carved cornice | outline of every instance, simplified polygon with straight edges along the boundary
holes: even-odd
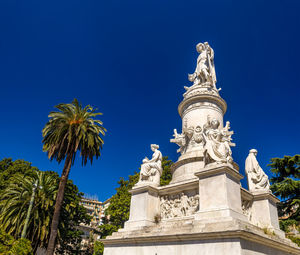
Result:
[[[195,173],[195,175],[199,178],[204,178],[208,177],[225,173],[228,174],[238,180],[240,180],[244,178],[244,176],[242,175],[235,169],[230,165],[228,164],[224,164],[216,165],[214,164],[211,166],[206,167]]]
[[[187,190],[198,189],[199,182],[196,178],[196,180],[191,180],[183,182],[171,184],[164,186],[159,187],[159,193],[160,195],[164,195],[173,193],[178,192],[183,190]]]
[[[186,158],[182,158],[181,160],[181,158],[176,162],[172,164],[171,169],[171,173],[172,173],[179,167],[188,163],[195,162],[203,162],[203,154],[200,156],[195,156],[197,157],[191,156]]]
[[[275,203],[281,202],[280,201],[280,200],[270,192],[264,191],[252,191],[254,192],[249,192],[253,195],[253,199],[254,201],[261,200],[265,200],[267,199]]]
[[[191,110],[198,107],[198,108],[203,107],[208,108],[212,108],[216,110],[219,108],[223,115],[224,115],[227,109],[227,105],[224,99],[223,99],[219,96],[207,94],[201,94],[196,94],[190,97],[186,98],[180,103],[178,107],[178,111],[180,116],[183,117],[183,113],[187,110]],[[197,103],[201,103],[198,106]]]
[[[141,193],[148,192],[149,194],[153,194],[157,195],[159,191],[158,188],[153,186],[149,184],[144,184],[142,185],[135,185],[129,192],[133,195]]]
[[[103,242],[105,247],[111,247],[118,246],[122,244],[132,244],[136,245],[140,244],[163,243],[173,243],[173,242],[177,244],[181,242],[192,242],[204,240],[209,240],[232,239],[237,238],[259,244],[293,254],[299,254],[300,249],[294,245],[289,241],[285,239],[280,238],[276,236],[268,236],[264,234],[248,230],[253,228],[253,226],[248,224],[240,224],[244,225],[243,228],[231,230],[208,232],[192,233],[176,234],[164,234],[154,235],[150,233],[142,236],[122,237],[109,237],[106,239],[101,239],[101,242]]]
[[[241,196],[242,200],[246,200],[249,201],[253,200],[253,194],[250,194],[252,193],[242,187],[241,188]]]

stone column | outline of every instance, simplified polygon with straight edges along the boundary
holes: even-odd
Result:
[[[195,218],[198,220],[217,220],[229,218],[233,218],[237,219],[246,220],[246,217],[242,214],[241,200],[240,181],[243,177],[240,173],[229,164],[214,164],[211,166],[206,167],[195,173],[195,174],[199,179],[199,210]]]
[[[137,228],[152,225],[154,225],[154,217],[160,212],[159,208],[160,204],[157,187],[149,185],[145,185],[141,186],[136,186],[130,191],[132,195],[131,200],[130,211],[130,215],[129,219],[125,224],[124,228],[126,229]]]
[[[188,88],[184,94],[184,98],[178,107],[179,114],[182,119],[182,130],[186,130],[200,126],[202,130],[207,121],[208,117],[214,118],[220,122],[219,130],[223,128],[223,116],[226,112],[227,106],[226,102],[220,96],[218,91],[209,85],[201,84],[203,85],[194,85]],[[187,150],[179,157],[177,162],[172,167],[172,179],[171,184],[193,179],[196,179],[194,173],[199,169],[204,167],[203,154],[203,142],[201,143],[187,146]]]
[[[216,118],[220,123],[220,127],[223,127],[223,117],[227,109],[227,105],[223,98],[221,98],[218,92],[214,89],[201,85],[203,86],[191,86],[188,90],[184,95],[183,101],[179,104],[178,109],[179,114],[182,119],[182,129],[187,128],[194,126],[200,125],[202,127],[207,121],[207,117],[209,114],[211,118]]]

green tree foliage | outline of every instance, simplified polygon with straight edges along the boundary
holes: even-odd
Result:
[[[24,224],[28,208],[34,182],[38,178],[39,188],[37,189],[26,238],[27,237],[31,242],[35,252],[38,247],[46,247],[50,232],[49,224],[52,218],[57,191],[60,178],[57,173],[48,171],[44,172],[40,171],[36,168],[31,166],[31,163],[21,160],[12,161],[11,159],[4,159],[0,161],[0,180],[6,180],[2,187],[5,187],[0,190],[0,228],[8,232],[16,239],[20,237]],[[76,228],[81,223],[88,224],[90,220],[85,208],[79,204],[83,194],[79,192],[77,186],[73,184],[71,180],[69,180],[66,187],[58,233],[59,248],[56,254],[80,254],[74,252],[80,249],[81,236],[82,232]],[[5,178],[10,174],[10,178]]]
[[[16,173],[20,174],[24,176],[28,176],[28,175],[32,176],[34,172],[38,170],[37,168],[32,166],[31,163],[23,160],[16,160],[14,161],[10,158],[4,158],[4,159],[0,161],[0,191],[4,189],[9,183],[10,178],[14,178],[13,177]]]
[[[86,164],[88,160],[92,163],[94,157],[98,158],[104,142],[103,141],[100,135],[104,135],[106,130],[102,125],[103,123],[99,120],[95,118],[103,113],[96,113],[96,110],[89,105],[83,107],[75,98],[71,104],[60,104],[55,106],[59,111],[49,113],[49,119],[42,131],[43,137],[43,150],[47,152],[50,160],[56,159],[59,163],[65,159],[64,167],[60,181],[58,191],[54,212],[51,225],[51,232],[47,249],[47,255],[52,255],[54,252],[56,239],[58,232],[58,228],[65,189],[71,167],[74,163],[77,152],[80,151],[80,155],[82,158],[82,165]]]
[[[26,218],[28,208],[32,193],[33,185],[38,178],[38,183],[41,188],[37,189],[36,195],[32,212],[30,216],[28,232],[26,237],[32,241],[34,247],[37,245],[43,246],[48,236],[50,219],[49,211],[53,206],[53,202],[55,198],[57,189],[57,180],[54,176],[47,173],[38,171],[40,172],[34,172],[34,177],[28,176],[24,176],[21,174],[15,174],[8,185],[0,194],[0,225],[7,233],[12,234],[14,238],[18,238],[23,229]]]
[[[24,238],[18,240],[14,239],[12,235],[7,234],[3,229],[0,229],[0,255],[31,255],[34,253],[33,252],[30,241]]]
[[[104,251],[104,247],[102,242],[98,241],[97,240],[94,244],[94,250],[93,255],[102,255]]]
[[[271,179],[271,189],[274,195],[278,196],[281,201],[278,205],[278,216],[283,218],[280,221],[280,226],[283,231],[289,232],[291,226],[300,230],[300,179],[300,155],[296,155],[294,156],[285,156],[282,158],[271,158],[271,164],[269,164],[274,175]]]
[[[162,166],[163,170],[162,175],[160,179],[160,184],[161,186],[168,185],[170,182],[172,178],[171,167],[173,163],[172,160],[170,160],[169,161],[168,156],[164,156],[162,162]]]
[[[116,190],[117,191],[115,195],[111,197],[110,203],[108,207],[105,212],[106,215],[109,215],[109,223],[113,226],[109,226],[110,231],[115,231],[119,228],[123,227],[126,220],[127,221],[129,217],[129,215],[131,195],[129,192],[136,183],[138,182],[139,178],[139,173],[135,173],[134,175],[130,175],[128,180],[124,180],[124,178],[120,178],[118,182],[119,186]],[[108,230],[107,228],[106,231]]]
[[[128,180],[124,180],[124,178],[120,178],[118,182],[119,186],[116,190],[116,194],[111,197],[110,203],[108,207],[105,211],[104,224],[100,226],[101,237],[104,238],[109,235],[116,231],[120,228],[124,227],[124,223],[129,219],[129,217],[131,194],[129,191],[138,182],[139,178],[139,173],[135,172],[134,176],[130,174]],[[170,182],[172,177],[170,168],[173,162],[166,157],[163,157],[162,166],[163,170],[160,182],[161,182],[161,185],[166,185]]]

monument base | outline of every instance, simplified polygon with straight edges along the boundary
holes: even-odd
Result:
[[[190,219],[182,220],[163,221],[153,226],[145,227],[139,230],[129,231],[124,230],[117,232],[101,241],[105,244],[104,255],[174,255],[182,255],[186,254],[193,255],[206,255],[211,254],[234,255],[252,255],[268,254],[277,255],[300,254],[300,249],[293,243],[290,240],[264,230],[253,225],[239,220],[233,220],[220,222],[206,223]]]

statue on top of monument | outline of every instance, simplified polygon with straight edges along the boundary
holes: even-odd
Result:
[[[247,158],[246,157],[245,166],[245,171],[247,176],[249,189],[250,191],[261,190],[268,191],[270,190],[270,186],[269,182],[268,177],[264,172],[260,166],[256,158],[257,153],[257,149],[251,149]]]
[[[214,61],[214,52],[207,42],[203,43],[198,43],[196,47],[197,51],[199,55],[197,59],[197,65],[194,73],[188,75],[189,81],[193,82],[193,85],[200,85],[205,83],[209,83],[210,85],[216,89],[216,77]]]
[[[211,119],[208,115],[207,122],[203,128],[204,150],[204,164],[207,165],[211,163],[233,163],[231,147],[236,145],[230,141],[232,140],[231,136],[233,133],[233,131],[229,131],[230,127],[230,122],[227,120],[226,125],[223,129],[219,129],[220,122],[216,118]]]
[[[136,184],[140,185],[144,182],[150,183],[156,186],[160,185],[160,177],[162,173],[162,153],[157,149],[159,149],[159,145],[153,144],[151,144],[151,150],[154,152],[151,159],[149,160],[146,156],[143,160],[143,165],[142,163],[141,167],[139,182]]]

